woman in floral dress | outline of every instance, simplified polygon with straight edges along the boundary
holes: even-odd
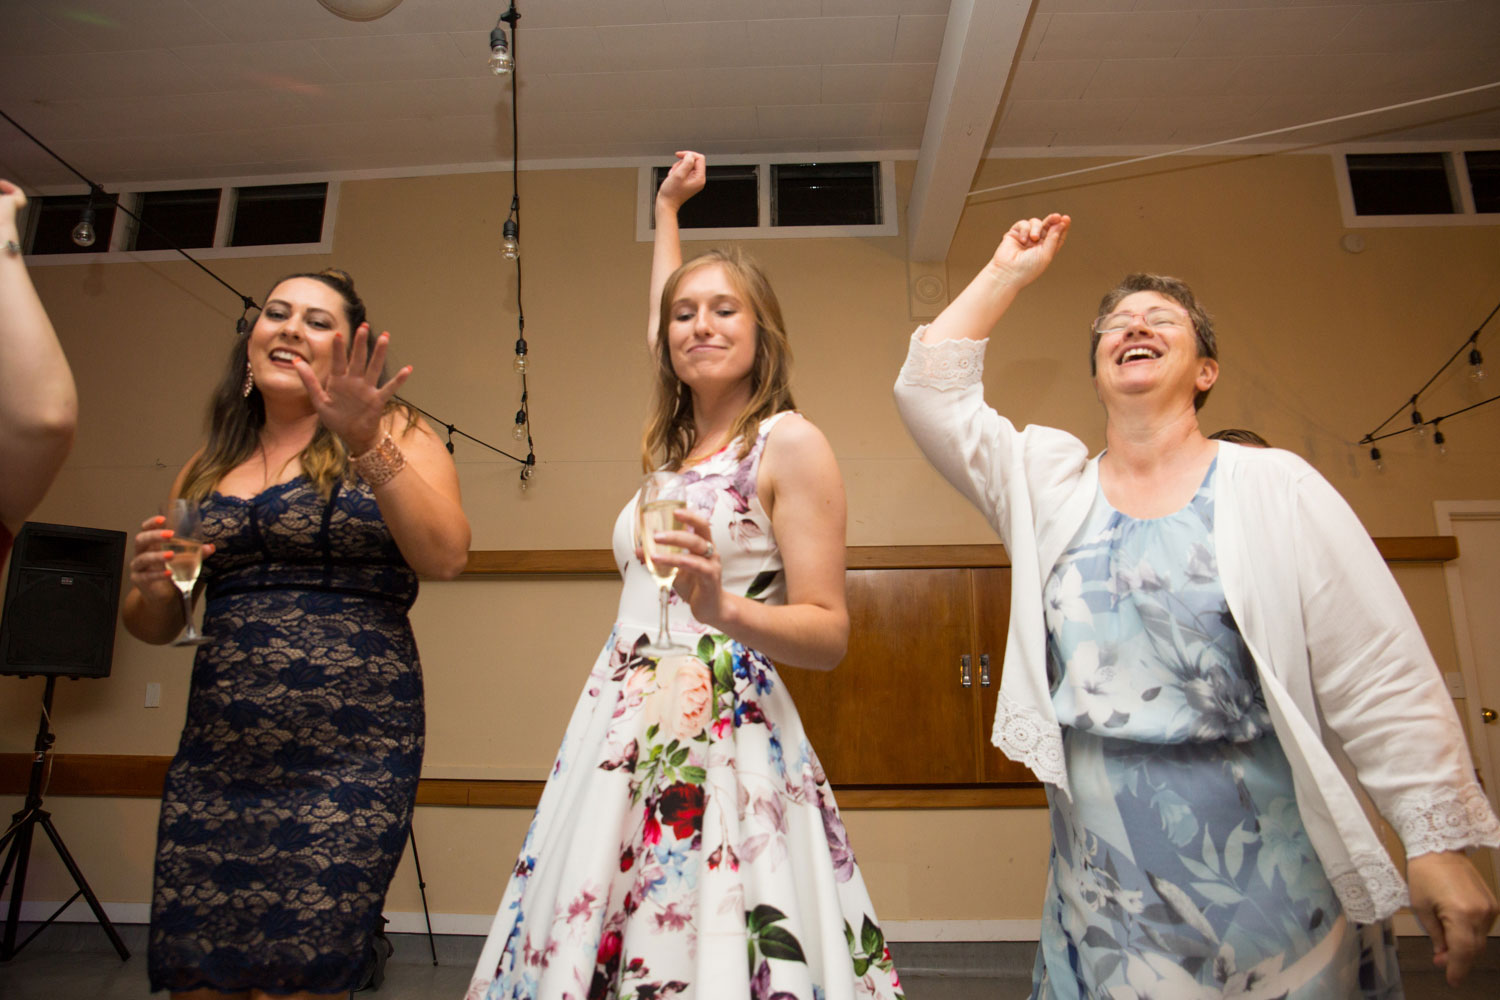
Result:
[[[830,670],[844,655],[849,625],[844,593],[845,501],[836,462],[824,435],[791,408],[788,347],[777,302],[760,270],[735,253],[711,253],[682,265],[676,210],[705,184],[703,157],[681,152],[657,198],[649,348],[657,368],[656,407],[644,440],[645,465],[681,472],[688,502],[677,529],[657,536],[681,551],[655,560],[678,569],[670,613],[670,633],[687,652],[657,657],[643,650],[655,633],[658,590],[634,548],[635,497],[616,520],[612,545],[624,582],[617,620],[577,704],[468,991],[469,1000],[738,997],[760,1000],[838,1000],[901,996],[895,972],[821,767],[773,662]]]
[[[1062,244],[1071,220],[1056,214],[1015,223],[980,276],[929,326],[916,332],[897,386],[897,402],[914,437],[935,466],[991,519],[1013,561],[1012,620],[993,741],[1047,782],[1054,842],[1032,993],[1038,998],[1396,998],[1402,996],[1388,921],[1409,895],[1332,755],[1339,746],[1406,848],[1411,907],[1433,938],[1435,960],[1456,984],[1481,950],[1497,911],[1495,899],[1461,850],[1500,843],[1500,826],[1477,785],[1456,714],[1410,610],[1373,544],[1348,506],[1306,462],[1284,451],[1207,440],[1196,416],[1219,374],[1212,323],[1181,280],[1133,274],[1105,296],[1092,327],[1091,367],[1106,417],[1106,451],[1091,459],[1081,441],[1052,427],[1016,427],[984,403],[981,379],[986,338],[1020,291],[1045,269]]]

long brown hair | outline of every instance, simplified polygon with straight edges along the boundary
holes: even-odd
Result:
[[[259,388],[253,388],[247,397],[242,393],[247,371],[249,333],[235,339],[220,379],[213,392],[208,411],[208,439],[206,445],[187,470],[182,487],[183,498],[202,502],[229,472],[250,458],[258,447],[260,431],[266,423],[264,403]],[[298,456],[303,472],[323,497],[330,496],[335,482],[348,476],[348,453],[341,440],[320,423],[311,440]],[[355,291],[353,279],[343,270],[327,269],[321,272],[289,274],[271,285],[271,291],[288,280],[303,278],[317,281],[340,293],[350,331],[349,346],[352,350],[353,333],[366,319],[366,307]],[[406,404],[393,401],[387,404],[387,412],[397,409],[405,411],[408,428],[416,422],[416,413]],[[385,383],[386,373],[382,370],[380,382]]]
[[[714,249],[683,264],[667,279],[660,299],[655,361],[656,372],[652,408],[642,440],[643,469],[678,468],[696,443],[692,393],[673,369],[668,331],[670,307],[684,278],[705,266],[718,265],[752,311],[756,324],[755,358],[750,373],[751,397],[731,428],[729,440],[740,439],[739,458],[743,459],[754,445],[760,421],[783,410],[795,408],[790,389],[791,352],[778,301],[765,274],[757,264],[737,248]]]

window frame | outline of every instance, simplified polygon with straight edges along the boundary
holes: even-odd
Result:
[[[1476,211],[1472,187],[1464,154],[1473,151],[1500,151],[1500,142],[1486,140],[1469,142],[1362,144],[1342,147],[1331,153],[1342,221],[1346,229],[1429,227],[1434,226],[1500,226],[1500,212],[1481,213]],[[1365,215],[1356,214],[1349,174],[1348,156],[1373,153],[1396,154],[1436,152],[1443,155],[1451,192],[1456,194],[1456,211],[1446,214]]]
[[[116,194],[120,205],[138,213],[142,195],[150,192],[217,188],[221,191],[213,247],[185,248],[196,260],[214,260],[332,253],[341,181],[325,175],[295,175],[200,179],[118,185],[111,193]],[[319,241],[307,243],[228,246],[239,188],[307,183],[326,183],[322,226]],[[85,263],[164,262],[185,260],[177,251],[165,249],[136,251],[124,247],[135,234],[136,222],[117,207],[109,248],[100,251],[59,254],[25,254],[28,266],[49,266]],[[40,199],[79,193],[70,186],[36,192]],[[33,210],[29,203],[19,226],[29,244]]]
[[[684,242],[735,240],[818,238],[863,238],[900,235],[895,186],[895,160],[870,155],[809,153],[801,155],[758,156],[754,155],[715,154],[714,159],[730,165],[757,166],[757,184],[758,225],[751,227],[729,227],[682,229],[680,238]],[[878,164],[882,223],[870,225],[834,226],[774,226],[770,224],[771,200],[771,166],[803,163],[874,162]],[[656,162],[638,167],[636,230],[636,242],[654,242],[654,170],[666,164]]]

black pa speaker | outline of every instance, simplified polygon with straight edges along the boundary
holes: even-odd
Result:
[[[110,674],[126,537],[124,532],[26,521],[14,542],[5,592],[4,615],[0,622],[0,675],[22,676],[43,675],[78,677],[106,677]]]

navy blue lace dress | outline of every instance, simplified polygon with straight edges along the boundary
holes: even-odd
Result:
[[[340,993],[355,984],[392,875],[407,840],[423,752],[424,714],[420,665],[407,616],[418,584],[386,528],[373,495],[363,483],[341,484],[326,501],[301,477],[246,500],[213,494],[203,505],[204,537],[218,546],[202,570],[206,586],[204,629],[215,640],[197,651],[184,730],[166,782],[159,830],[149,944],[149,972],[152,989]]]

